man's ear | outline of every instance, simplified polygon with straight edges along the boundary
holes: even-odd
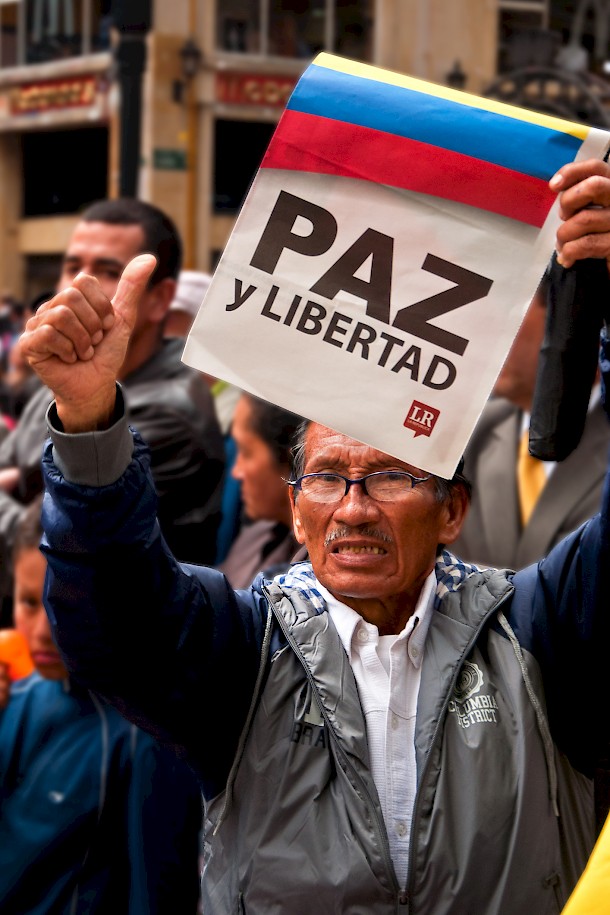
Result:
[[[305,543],[305,538],[298,504],[298,500],[293,486],[289,487],[289,495],[292,513],[293,523],[293,533],[298,543],[303,544]]]
[[[167,314],[170,306],[175,296],[177,285],[176,280],[169,277],[166,277],[154,286],[146,291],[149,298],[148,311],[149,320],[154,323],[160,323],[165,320]]]
[[[439,539],[441,543],[449,544],[453,543],[458,537],[470,506],[470,502],[464,486],[458,485],[452,488],[451,495],[445,504],[446,514],[447,512],[445,523]]]

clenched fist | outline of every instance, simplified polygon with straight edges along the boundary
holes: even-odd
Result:
[[[96,278],[82,273],[76,276],[73,283],[42,305],[28,321],[19,342],[23,355],[44,384],[54,393],[59,417],[66,432],[84,432],[106,427],[112,417],[115,401],[116,382],[136,319],[138,302],[156,265],[155,256],[143,253],[132,259],[125,268],[112,301],[108,299]]]

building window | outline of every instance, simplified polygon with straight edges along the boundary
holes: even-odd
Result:
[[[605,65],[610,57],[610,7],[607,0],[553,0],[550,15],[550,27],[560,33],[563,46],[566,50],[563,56],[563,64],[574,69],[585,69],[598,74],[608,74]]]
[[[25,132],[22,137],[23,167],[23,217],[29,217],[76,214],[87,204],[107,196],[108,186],[108,131],[106,127],[92,127],[79,129]],[[75,168],[75,163],[87,163],[87,168]],[[41,167],[41,163],[53,163],[53,168]]]
[[[111,6],[112,0],[18,0],[0,0],[0,67],[4,68],[31,63],[39,63],[110,50]]]
[[[215,123],[214,167],[214,212],[232,215],[238,211],[258,170],[276,125],[268,122],[246,121],[237,121],[217,119]],[[228,153],[239,151],[235,156]]]
[[[325,50],[362,60],[371,60],[373,19],[372,10],[373,0],[217,0],[217,50],[232,52],[298,59],[311,59],[319,52]]]
[[[547,42],[544,35],[548,22],[548,0],[500,0],[499,4],[498,51],[497,72],[502,73],[535,63],[546,65],[554,53],[554,37],[548,36]]]
[[[610,25],[608,18],[610,7],[608,0],[499,0],[499,13],[498,72],[502,73],[528,66],[548,67],[553,66],[572,72],[576,71],[598,73],[605,72],[604,65],[610,56]]]

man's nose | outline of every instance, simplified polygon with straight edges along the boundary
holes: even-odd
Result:
[[[379,515],[379,503],[367,494],[362,484],[356,484],[349,487],[347,492],[343,497],[338,504],[334,514],[335,518],[339,519],[343,518],[350,519],[350,524],[358,523],[361,518],[368,520]]]
[[[44,645],[53,643],[49,619],[43,606],[40,606],[35,616],[35,620],[33,626],[33,633],[38,644]]]
[[[243,474],[241,464],[241,460],[239,454],[238,454],[235,459],[232,467],[230,472],[232,477],[240,482],[243,478]]]

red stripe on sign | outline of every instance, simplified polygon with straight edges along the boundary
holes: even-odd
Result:
[[[260,167],[319,173],[353,178],[396,187],[447,199],[501,215],[540,228],[543,224],[555,199],[546,181],[481,160],[442,148],[364,127],[285,109]]]

